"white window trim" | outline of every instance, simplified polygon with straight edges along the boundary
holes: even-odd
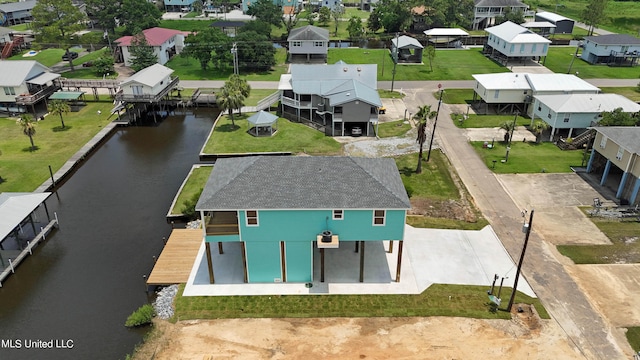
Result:
[[[332,211],[332,219],[335,220],[343,220],[344,218],[344,210],[338,209]],[[336,215],[337,213],[335,212],[339,211],[340,216],[338,218]]]
[[[603,135],[601,140],[600,143],[600,148],[605,148],[607,143],[607,137]]]
[[[386,224],[386,210],[381,209],[377,209],[372,211],[372,222],[373,226],[385,226]],[[376,211],[383,211],[383,215],[382,217],[383,223],[381,224],[376,224],[375,221],[377,217],[375,216]]]
[[[624,155],[624,149],[621,147],[620,146],[616,155],[616,159],[618,160],[622,160],[622,159]]]
[[[255,227],[259,226],[259,212],[256,210],[245,210],[245,222],[247,227]],[[251,211],[255,211],[256,213],[255,220],[256,218],[256,224],[249,224],[249,217],[248,212],[250,212]]]

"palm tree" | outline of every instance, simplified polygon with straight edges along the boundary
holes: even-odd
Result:
[[[229,86],[234,89],[238,90],[243,97],[242,102],[247,98],[248,98],[250,94],[251,88],[247,81],[236,74],[232,74],[229,79],[225,84],[225,86]],[[241,107],[245,104],[243,104],[238,107],[239,113],[241,116]]]
[[[240,90],[226,84],[221,88],[221,89],[217,97],[217,104],[221,111],[227,111],[231,119],[233,127],[235,127],[234,117],[233,114],[233,110],[241,108],[243,105],[244,98]]]
[[[423,146],[427,139],[426,131],[427,123],[427,119],[434,119],[438,112],[431,110],[431,105],[424,105],[419,108],[418,112],[414,115],[414,119],[418,121],[418,126],[417,128],[418,132],[416,140],[420,146],[418,164],[416,169],[416,173],[419,174],[422,172]]]
[[[538,120],[532,125],[532,129],[536,136],[536,143],[540,143],[542,133],[549,128],[549,124],[544,121]]]
[[[32,115],[25,113],[20,115],[20,117],[17,122],[22,128],[24,134],[29,137],[31,145],[31,150],[35,150],[35,146],[33,141],[33,137],[36,133],[35,124],[34,119]]]
[[[59,115],[63,130],[65,126],[63,118],[63,115],[71,111],[69,104],[65,101],[61,100],[52,100],[48,105],[48,111],[53,115]]]
[[[514,129],[514,122],[509,121],[505,121],[507,122],[503,122],[498,129],[505,130],[504,138],[504,142],[508,144],[510,139],[510,135],[511,133]]]

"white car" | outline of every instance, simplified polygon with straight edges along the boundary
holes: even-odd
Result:
[[[353,126],[351,130],[351,135],[354,136],[361,136],[363,133],[362,128],[359,126]]]

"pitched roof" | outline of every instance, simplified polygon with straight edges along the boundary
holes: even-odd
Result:
[[[33,9],[37,3],[37,1],[35,0],[28,0],[26,1],[20,1],[16,2],[4,3],[0,4],[0,11],[5,12],[3,13],[8,13]]]
[[[20,223],[23,220],[51,195],[51,192],[37,193],[4,192],[6,193],[0,193],[0,241],[10,234]]]
[[[601,126],[593,128],[601,133],[623,148],[632,153],[640,155],[640,141],[637,140],[640,138],[640,127],[611,126]]]
[[[159,46],[177,34],[185,35],[188,33],[178,30],[168,29],[156,27],[147,29],[142,31],[149,46]],[[114,41],[121,46],[130,46],[134,36],[124,36]]]
[[[475,74],[471,76],[486,89],[489,90],[500,90],[504,89],[506,90],[510,89],[515,90],[527,90],[531,88],[526,78],[525,74],[519,73],[506,72],[503,73]]]
[[[393,45],[398,47],[400,49],[422,49],[424,48],[420,43],[419,41],[412,37],[406,36],[407,35],[403,35],[396,38],[398,39],[394,38],[391,40]]]
[[[600,92],[599,88],[572,74],[524,74],[528,81],[532,90],[536,92],[545,91],[585,91]]]
[[[248,122],[257,126],[264,125],[269,125],[274,123],[278,118],[279,117],[263,110],[260,110],[260,111],[251,116],[247,119]]]
[[[312,40],[329,41],[329,30],[309,25],[303,27],[292,29],[288,38],[287,41],[300,40]]]
[[[218,159],[196,206],[196,210],[281,209],[407,209],[411,206],[394,160],[389,158],[320,157],[270,156],[259,156],[255,157],[231,158]]]
[[[573,20],[563,16],[555,13],[542,11],[543,12],[537,12],[535,15],[554,22],[565,20],[569,20],[573,21]]]
[[[474,3],[476,7],[523,7],[528,8],[528,6],[520,1],[516,0],[475,0]]]
[[[2,71],[0,71],[0,86],[6,86],[15,87],[21,85],[27,80],[39,75],[44,72],[50,71],[48,68],[34,60],[5,60],[0,62],[1,63]]]
[[[526,22],[520,25],[526,28],[556,28],[557,26],[549,22],[545,21],[539,21],[535,22]]]
[[[619,94],[559,94],[555,95],[539,95],[534,97],[557,113],[596,113],[613,111],[618,108],[622,108],[624,112],[634,113],[640,111],[640,105]]]
[[[606,45],[640,45],[640,39],[630,35],[624,34],[609,34],[611,35],[589,36],[584,38],[597,44]]]
[[[551,41],[539,35],[532,32],[526,28],[510,21],[507,21],[502,24],[485,29],[485,31],[493,35],[510,43],[551,43]]]
[[[425,35],[430,36],[468,36],[469,34],[465,31],[461,29],[457,28],[433,28],[431,29],[423,31]]]
[[[120,85],[121,86],[134,82],[146,85],[146,86],[153,87],[168,76],[174,72],[174,70],[157,63],[153,65],[143,69],[134,74],[122,82]]]

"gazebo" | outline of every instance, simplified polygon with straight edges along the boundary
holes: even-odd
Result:
[[[256,129],[253,133],[251,127],[248,132],[255,136],[267,135],[272,136],[277,130],[277,126],[274,132],[273,125],[277,123],[278,116],[272,114],[261,109],[260,111],[251,116],[247,119],[249,123],[253,125],[253,129]]]
[[[59,100],[66,101],[70,106],[72,111],[79,111],[81,106],[87,105],[83,102],[85,92],[81,91],[57,91],[51,95],[48,99],[51,100]]]
[[[421,45],[419,41],[414,38],[404,35],[396,38],[392,39],[392,54],[397,54],[397,63],[422,63],[423,46]]]
[[[432,28],[423,32],[428,38],[430,42],[437,46],[440,44],[445,44],[447,48],[451,42],[457,40],[461,37],[470,35],[465,31],[461,29],[457,28]]]

